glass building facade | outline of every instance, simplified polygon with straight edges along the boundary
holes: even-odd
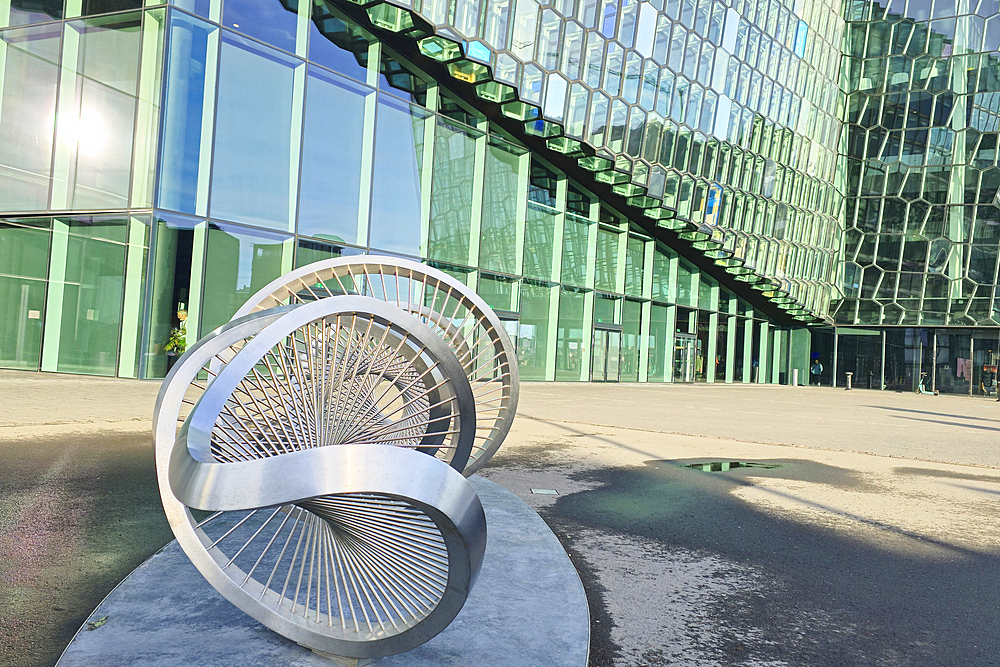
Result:
[[[421,0],[390,2],[307,0],[0,0],[0,367],[151,378],[166,374],[177,332],[191,341],[226,321],[250,294],[285,271],[322,258],[361,253],[395,254],[427,261],[468,283],[500,313],[517,345],[521,376],[530,380],[672,382],[788,382],[796,369],[804,384],[811,358],[819,355],[833,383],[863,359],[878,386],[910,383],[928,368],[932,379],[961,377],[953,366],[937,369],[942,351],[978,370],[1000,345],[994,307],[1000,207],[996,158],[1000,27],[996,4],[884,7],[872,2],[701,0]]]

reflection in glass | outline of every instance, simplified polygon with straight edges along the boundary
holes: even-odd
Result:
[[[425,122],[432,122],[430,114],[418,107],[412,106],[387,96],[380,96],[377,115],[371,213],[370,245],[374,248],[414,256],[420,256],[421,243],[422,201],[421,197],[423,176]]]
[[[0,155],[0,210],[9,211],[44,210],[48,208],[49,180],[51,173],[52,148],[58,73],[58,62],[61,32],[57,25],[36,28],[9,30],[0,33]]]
[[[578,381],[583,379],[582,374],[585,356],[589,351],[585,345],[584,308],[586,296],[583,292],[564,288],[560,290],[556,358],[556,381]]]
[[[135,13],[67,23],[67,41],[63,55],[64,66],[76,72],[76,94],[73,99],[60,99],[56,137],[57,142],[52,203],[53,208],[100,209],[123,208],[128,205],[138,78],[138,58],[140,42],[140,14]]]
[[[227,322],[243,303],[259,289],[282,273],[284,236],[251,231],[228,225],[214,225],[209,229],[202,313],[200,331],[207,332]]]
[[[310,68],[305,109],[305,125],[302,153],[298,233],[328,240],[353,244],[358,244],[359,208],[362,199],[361,185],[369,181],[362,172],[364,123],[367,96],[373,94],[371,89],[317,68]],[[331,121],[331,110],[336,110],[335,127]]]
[[[491,137],[487,148],[483,192],[483,205],[480,244],[480,267],[511,274],[516,273],[517,233],[517,206],[520,175],[526,169],[525,150],[498,139]]]
[[[427,253],[428,258],[462,264],[469,264],[469,253],[475,168],[476,143],[479,133],[440,119],[436,126]]]
[[[551,323],[549,312],[549,301],[553,291],[551,287],[525,281],[521,286],[519,339],[518,344],[518,357],[520,376],[523,380],[545,380],[546,364],[548,350],[548,330]]]
[[[223,25],[289,52],[295,53],[297,17],[295,10],[288,10],[283,3],[272,0],[238,0],[224,3]]]
[[[253,42],[227,33],[223,38],[220,68],[215,142],[212,172],[211,217],[281,230],[290,230],[291,194],[294,190],[293,169],[297,172],[297,155],[293,162],[293,142],[297,152],[299,134],[290,130],[299,120],[294,114],[293,79],[297,61]]]
[[[369,49],[374,40],[368,33],[351,21],[334,10],[325,3],[315,3],[313,8],[314,14],[310,29],[308,57],[310,61],[348,76],[360,81],[366,81]]]
[[[531,202],[528,205],[525,231],[523,269],[524,276],[541,280],[551,280],[554,249],[554,240],[557,211],[544,205]]]
[[[637,382],[639,378],[639,361],[641,337],[641,302],[625,300],[623,306],[621,348],[621,359],[620,380],[624,382]]]
[[[166,84],[163,110],[158,207],[194,215],[207,214],[208,164],[209,158],[204,147],[206,136],[211,137],[211,114],[215,94],[214,85],[218,54],[217,28],[206,22],[197,20],[177,12],[172,12],[169,29],[170,43],[166,66]]]

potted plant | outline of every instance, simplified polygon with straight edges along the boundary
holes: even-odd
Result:
[[[184,322],[182,322],[180,327],[171,329],[164,345],[164,350],[167,355],[167,371],[169,372],[178,357],[184,353],[187,347],[186,332],[184,326]]]

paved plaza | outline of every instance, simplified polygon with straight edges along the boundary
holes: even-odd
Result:
[[[716,385],[522,384],[519,416],[505,445],[483,473],[534,506],[562,540],[585,582],[592,614],[592,666],[716,665],[1000,665],[1000,509],[1000,404],[985,399],[807,387]],[[51,665],[87,614],[118,581],[171,538],[156,498],[149,433],[156,383],[0,371],[0,637],[0,665]],[[711,462],[739,462],[755,466],[708,473],[685,466]]]

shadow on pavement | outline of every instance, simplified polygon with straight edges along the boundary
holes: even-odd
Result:
[[[733,594],[711,609],[707,625],[722,629],[741,628],[747,632],[706,633],[704,627],[692,628],[703,653],[690,664],[781,664],[840,667],[847,665],[996,665],[1000,654],[1000,553],[987,555],[853,516],[884,531],[897,547],[884,549],[823,524],[798,522],[763,512],[734,496],[732,492],[762,476],[801,480],[853,490],[876,491],[850,471],[806,461],[784,460],[780,469],[740,469],[722,473],[699,472],[681,467],[689,461],[648,461],[645,467],[602,469],[569,474],[574,479],[594,488],[563,496],[540,511],[568,547],[576,562],[597,557],[575,535],[588,531],[642,539],[667,556],[673,552],[706,554],[755,569],[768,584],[763,590],[739,580],[732,581]],[[593,637],[591,666],[613,666],[620,649],[603,630]],[[650,600],[634,602],[648,606],[648,614],[659,614],[655,590],[649,590]],[[601,581],[585,566],[582,575],[589,589]],[[599,589],[591,598],[592,607],[606,604]],[[597,609],[596,619],[614,620],[606,609]],[[647,665],[674,664],[654,659]],[[899,549],[899,541],[914,547]]]
[[[0,444],[0,607],[0,664],[9,667],[40,667],[54,664],[68,642],[97,604],[133,569],[172,538],[159,501],[149,435],[110,432]]]

